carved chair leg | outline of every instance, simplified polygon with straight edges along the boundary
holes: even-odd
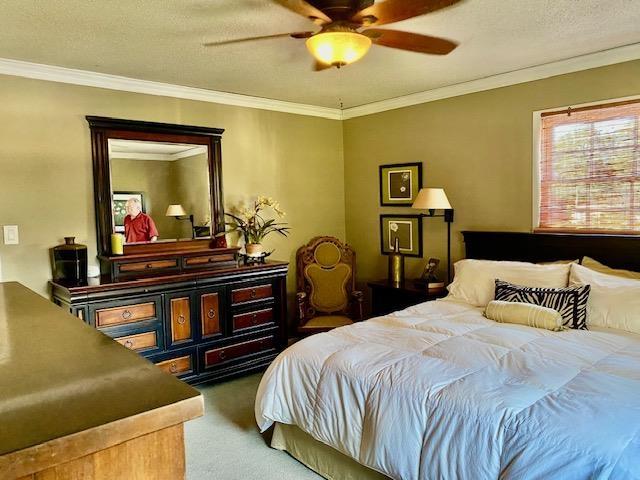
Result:
[[[306,312],[307,308],[306,306],[307,302],[306,300],[308,295],[304,292],[298,292],[296,295],[297,307],[298,327],[304,326],[306,323]]]

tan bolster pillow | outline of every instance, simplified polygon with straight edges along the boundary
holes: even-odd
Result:
[[[525,303],[500,301],[494,300],[487,305],[485,312],[485,316],[490,319],[500,323],[510,323],[545,329],[553,331],[564,331],[562,315],[557,311],[553,309],[537,305]]]

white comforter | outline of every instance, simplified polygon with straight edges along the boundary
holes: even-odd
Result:
[[[495,323],[483,317],[480,309],[449,301],[437,301],[307,338],[284,351],[267,370],[258,389],[255,411],[258,425],[263,431],[274,422],[294,424],[309,434],[371,468],[397,479],[459,479],[640,478],[640,336],[610,330],[553,332],[522,326]]]

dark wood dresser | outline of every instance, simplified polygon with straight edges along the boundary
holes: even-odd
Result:
[[[72,287],[52,282],[53,301],[125,346],[144,356],[164,370],[192,384],[221,379],[264,369],[287,344],[286,279],[288,264],[284,262],[269,262],[263,265],[243,266],[230,266],[209,271],[189,272],[116,281],[102,281],[98,284]]]

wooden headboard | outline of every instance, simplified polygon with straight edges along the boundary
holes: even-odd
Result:
[[[580,259],[584,256],[588,256],[613,268],[622,268],[631,270],[640,271],[640,236],[572,234],[525,233],[505,232],[463,231],[466,250],[466,258],[480,259],[525,261],[534,263],[561,260],[569,260]]]

